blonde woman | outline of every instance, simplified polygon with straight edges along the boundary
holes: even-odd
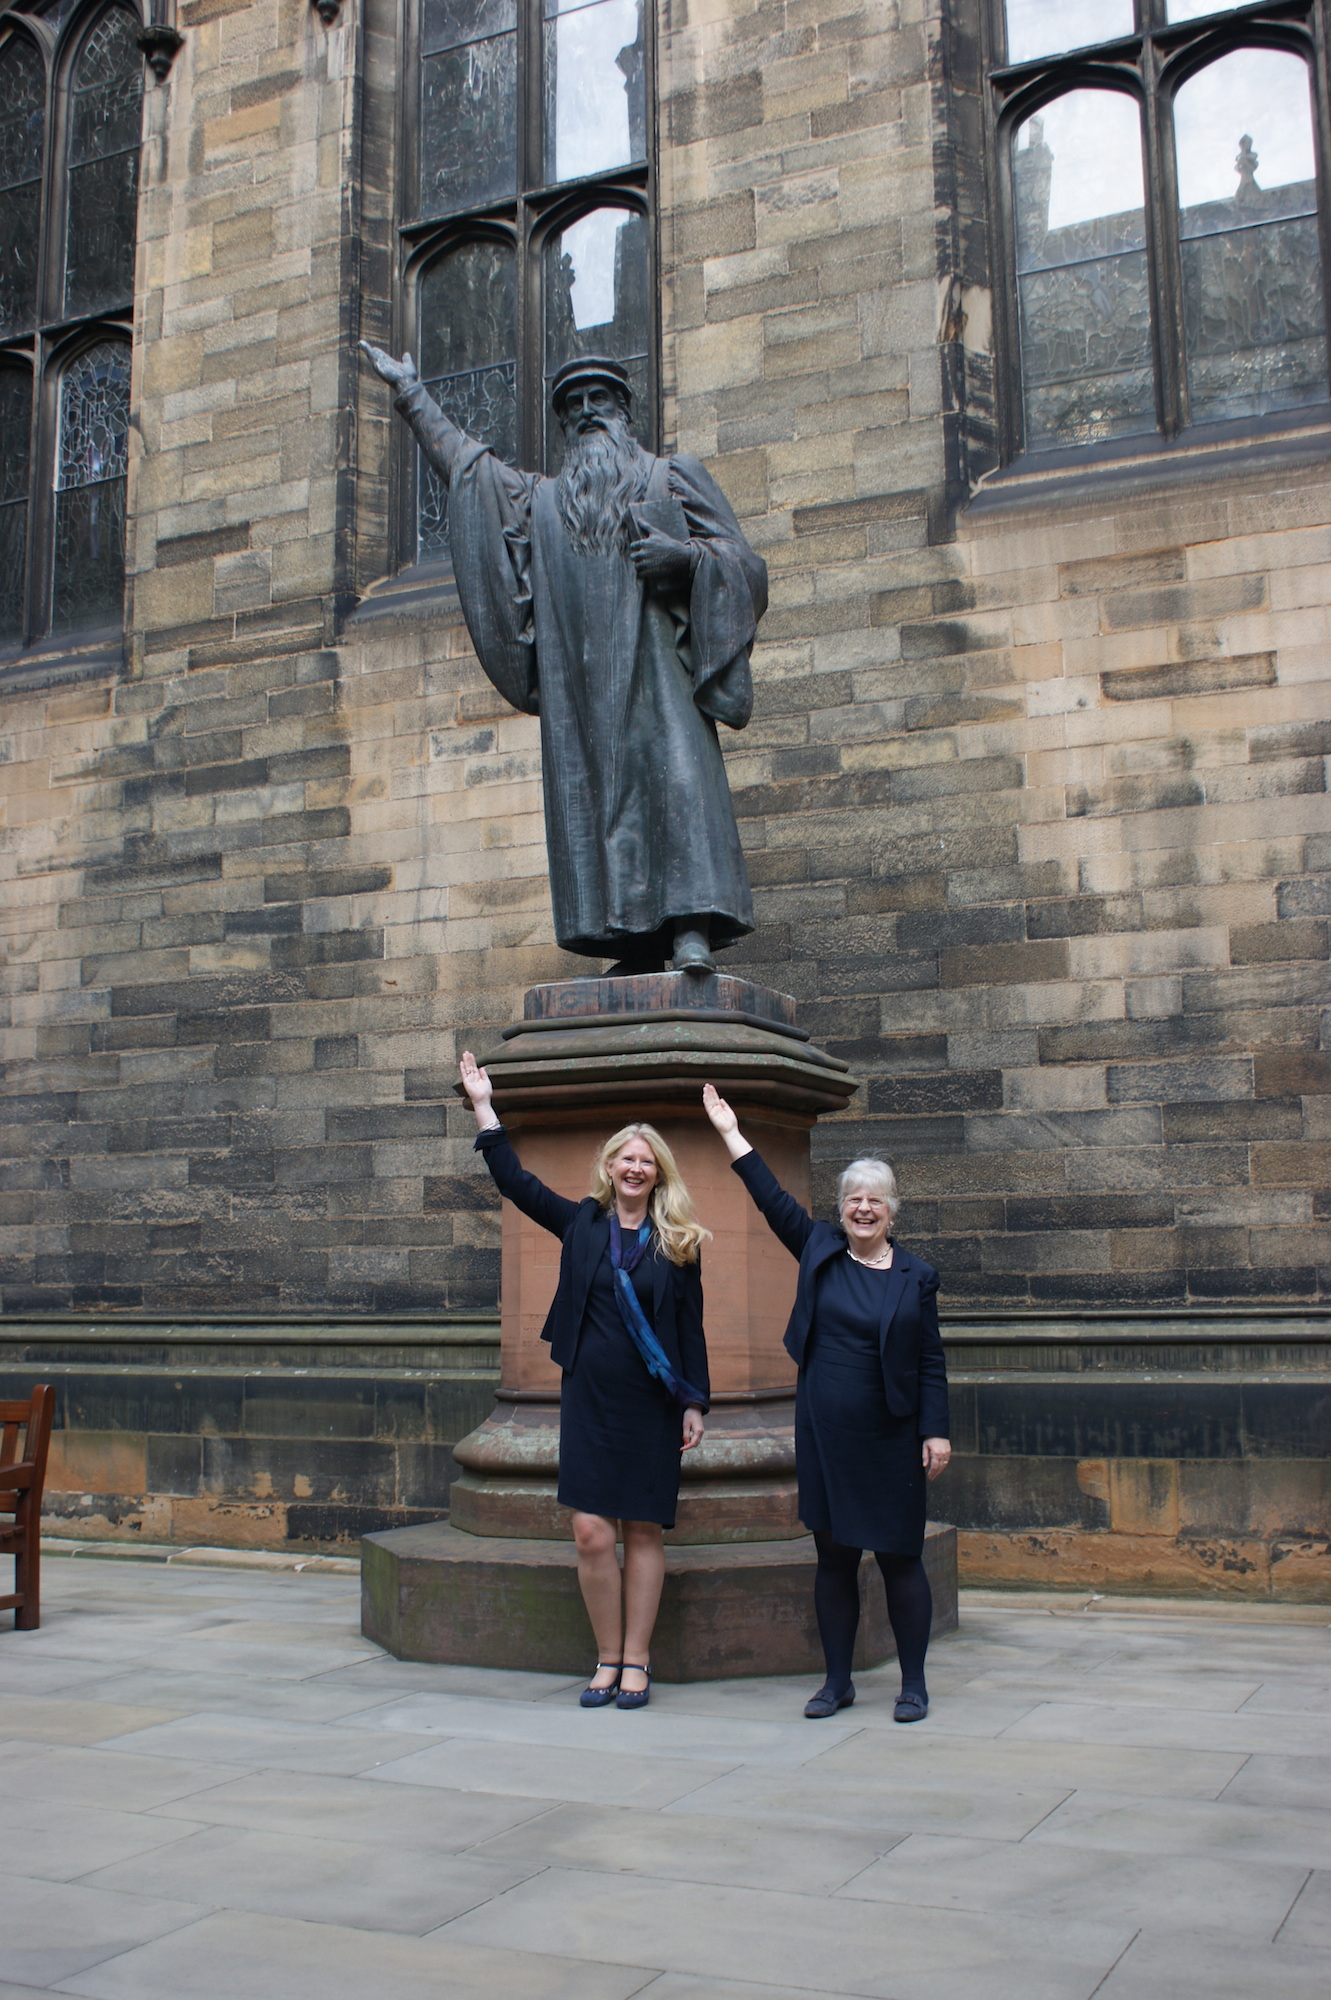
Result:
[[[891,1231],[899,1203],[891,1166],[873,1157],[854,1160],[839,1179],[837,1225],[816,1220],[784,1190],[741,1132],[734,1111],[709,1083],[703,1090],[704,1107],[745,1186],[777,1238],[800,1261],[796,1298],[783,1343],[799,1367],[796,1398],[796,1454],[800,1520],[813,1532],[818,1558],[813,1597],[827,1668],[825,1685],[805,1705],[809,1719],[826,1718],[855,1701],[851,1669],[860,1612],[859,1573],[863,1549],[873,1549],[883,1578],[902,1679],[893,1719],[904,1724],[922,1719],[929,1709],[924,1667],[932,1614],[931,1592],[922,1557],[926,1520],[926,1482],[945,1470],[951,1454],[945,1359],[937,1319],[938,1271],[895,1244]]]
[[[682,1454],[701,1442],[709,1395],[699,1251],[704,1236],[672,1154],[650,1124],[628,1124],[604,1143],[595,1161],[591,1193],[579,1203],[566,1199],[523,1170],[493,1110],[491,1081],[469,1051],[460,1058],[460,1076],[478,1123],[477,1144],[502,1195],[563,1243],[558,1289],[542,1335],[563,1372],[558,1499],[572,1511],[579,1581],[599,1652],[596,1672],[580,1699],[584,1707],[644,1708],[650,1697],[650,1646],[664,1578],[663,1529],[674,1526]],[[615,1549],[620,1530],[625,1548],[622,1577]]]

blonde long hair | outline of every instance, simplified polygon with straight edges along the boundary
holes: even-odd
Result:
[[[614,1193],[608,1172],[609,1165],[632,1139],[642,1139],[653,1152],[659,1176],[649,1195],[648,1216],[667,1259],[677,1266],[697,1262],[702,1241],[711,1239],[711,1232],[699,1224],[690,1196],[670,1148],[652,1125],[639,1122],[626,1125],[605,1142],[596,1156],[590,1191],[603,1210],[610,1211],[614,1202]]]

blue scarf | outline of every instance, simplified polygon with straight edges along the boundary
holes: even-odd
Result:
[[[644,1255],[652,1235],[651,1223],[644,1222],[627,1248],[617,1215],[612,1210],[610,1216],[610,1253],[617,1303],[626,1328],[648,1370],[684,1408],[693,1405],[705,1409],[708,1398],[676,1372],[647,1319],[632,1283],[631,1275]]]

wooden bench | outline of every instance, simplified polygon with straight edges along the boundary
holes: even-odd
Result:
[[[16,1630],[36,1630],[40,1624],[40,1524],[42,1496],[56,1394],[50,1385],[40,1385],[33,1389],[30,1403],[0,1401],[0,1556],[13,1554],[15,1561],[15,1591],[0,1595],[0,1610],[14,1609]],[[19,1432],[24,1432],[23,1457],[19,1456]]]

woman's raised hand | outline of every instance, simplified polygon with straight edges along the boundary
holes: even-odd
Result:
[[[708,1118],[723,1141],[732,1160],[738,1159],[753,1150],[740,1133],[737,1115],[710,1082],[703,1086],[703,1104]]]
[[[738,1129],[737,1115],[710,1082],[703,1086],[703,1105],[714,1128],[724,1137]]]
[[[487,1072],[477,1064],[471,1051],[464,1051],[459,1062],[460,1077],[464,1091],[471,1102],[479,1130],[498,1123],[492,1108],[492,1085]]]

